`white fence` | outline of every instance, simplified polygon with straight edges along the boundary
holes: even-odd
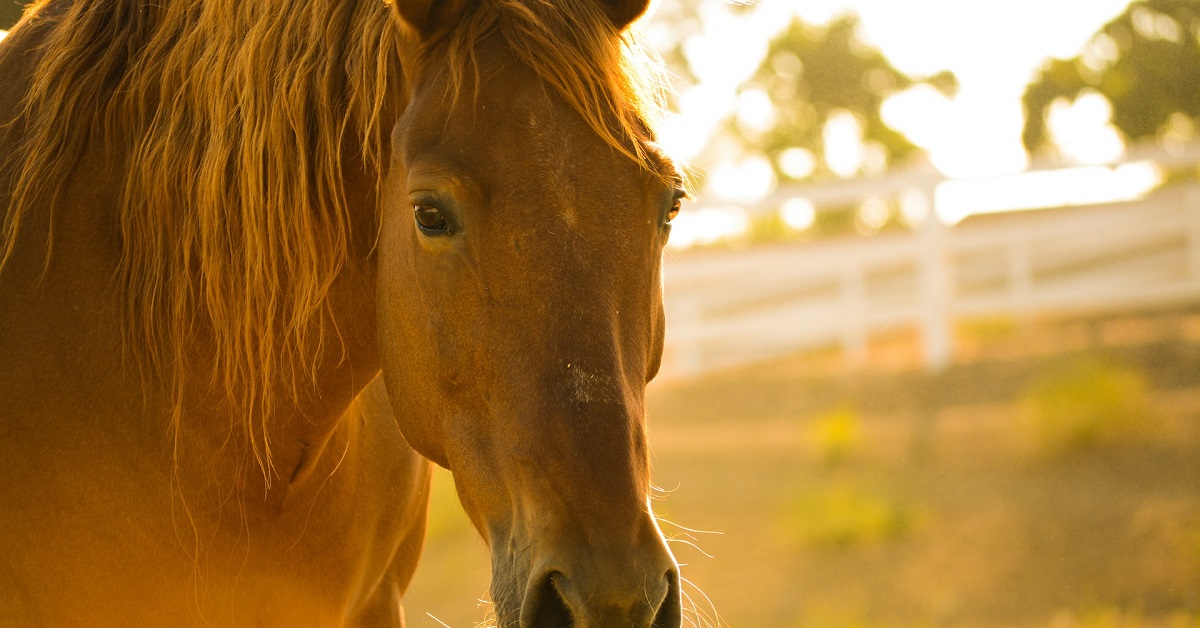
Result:
[[[1106,311],[1187,303],[1200,299],[1200,183],[1166,186],[1139,200],[1125,203],[980,216],[950,228],[931,218],[920,232],[725,251],[699,251],[667,256],[663,274],[669,320],[663,376],[680,377],[758,361],[813,347],[840,344],[852,362],[864,359],[870,336],[891,330],[914,328],[921,332],[925,366],[937,371],[953,358],[953,326],[956,320],[995,316],[1025,317]]]

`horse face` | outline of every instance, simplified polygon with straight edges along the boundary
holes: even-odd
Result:
[[[502,38],[494,33],[477,46],[479,84],[452,101],[445,80],[435,72],[415,85],[409,106],[395,128],[379,251],[379,323],[384,372],[400,428],[416,450],[452,471],[464,508],[493,551],[493,597],[501,625],[678,626],[680,613],[679,572],[651,513],[644,388],[658,368],[664,336],[659,264],[678,197],[676,188],[610,147],[535,73],[512,57]]]

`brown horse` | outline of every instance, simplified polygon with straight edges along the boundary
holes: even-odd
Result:
[[[0,626],[235,626],[400,625],[400,599],[414,572],[424,534],[430,460],[452,471],[463,506],[492,551],[494,609],[501,626],[679,626],[680,576],[650,508],[644,388],[656,372],[663,343],[660,256],[682,194],[678,174],[652,143],[653,114],[662,97],[656,62],[626,27],[645,11],[645,0],[398,0],[391,6],[376,0],[42,0],[0,45],[0,219]]]

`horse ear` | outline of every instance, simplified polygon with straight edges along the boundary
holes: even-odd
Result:
[[[631,23],[645,13],[649,6],[650,0],[595,0],[619,32],[624,29]]]
[[[468,0],[393,0],[392,6],[402,21],[411,27],[423,38],[432,37],[441,30],[453,25],[454,21],[462,12]]]

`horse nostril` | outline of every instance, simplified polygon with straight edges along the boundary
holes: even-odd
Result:
[[[532,599],[527,600],[522,613],[521,626],[533,628],[571,628],[575,624],[572,612],[555,584],[555,580],[564,576],[559,572],[550,572],[542,580],[536,589],[532,591]]]
[[[682,604],[679,574],[676,569],[672,569],[666,573],[667,591],[665,596],[658,608],[652,624],[652,628],[679,628],[682,623]]]
[[[631,579],[627,578],[599,589],[590,586],[582,597],[576,587],[580,583],[568,580],[561,571],[549,571],[542,578],[531,581],[521,608],[519,624],[521,628],[572,628],[579,624],[586,626],[629,626],[633,628],[680,628],[682,619],[680,581],[677,569],[670,569],[656,585],[648,589],[643,585],[636,586],[636,596],[633,590],[620,585],[630,584]]]

